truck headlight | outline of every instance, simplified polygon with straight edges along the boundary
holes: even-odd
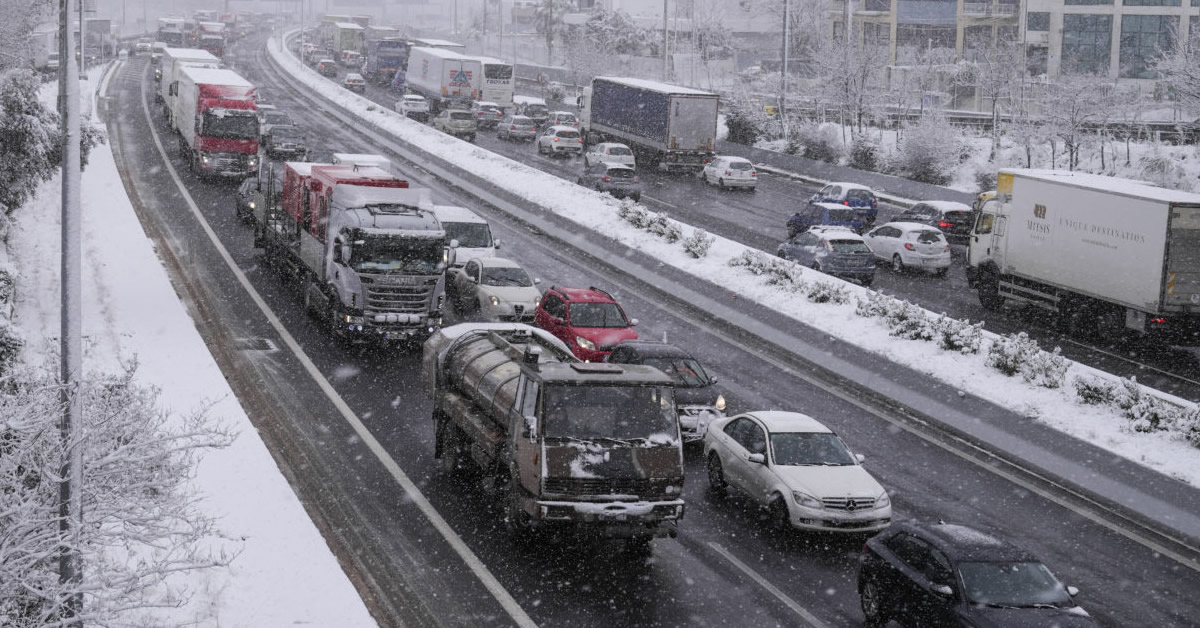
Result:
[[[823,509],[823,505],[821,501],[805,493],[798,491],[793,491],[793,498],[798,505],[814,509]]]
[[[248,208],[252,210],[256,208],[256,204],[254,201],[250,201],[248,204]]]
[[[258,163],[258,157],[255,153],[255,155],[250,155],[248,159],[248,163],[250,167],[256,167]]]
[[[496,306],[500,305],[500,300],[497,296],[493,295],[489,297],[489,300],[492,306]]]
[[[587,350],[595,351],[595,344],[591,341],[587,339],[577,335],[576,340],[578,346]]]
[[[714,406],[718,411],[724,412],[726,408],[726,401],[723,395],[719,395],[716,402]]]
[[[210,159],[208,155],[201,155],[201,162],[205,164],[209,163]]]

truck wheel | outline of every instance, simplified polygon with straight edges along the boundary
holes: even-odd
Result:
[[[999,293],[999,278],[993,273],[984,273],[980,278],[978,282],[978,293],[980,302],[984,309],[992,311],[1000,309],[1004,303],[1004,299]]]
[[[447,474],[457,476],[462,475],[464,470],[464,443],[465,439],[460,428],[448,421],[442,431],[441,461],[442,471]]]
[[[524,511],[520,505],[519,495],[522,490],[518,478],[512,476],[510,471],[510,477],[507,483],[504,499],[504,524],[506,529],[516,542],[527,541],[532,535],[533,528],[529,514]]]

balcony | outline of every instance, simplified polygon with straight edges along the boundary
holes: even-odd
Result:
[[[963,15],[969,17],[983,17],[1010,18],[1016,16],[1017,4],[993,4],[990,2],[963,2]]]

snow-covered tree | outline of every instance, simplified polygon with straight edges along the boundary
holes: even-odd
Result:
[[[853,126],[857,132],[861,132],[869,114],[882,102],[883,94],[882,86],[884,69],[887,65],[887,48],[870,45],[865,46],[852,42],[848,45],[841,39],[831,38],[823,41],[815,61],[819,74],[821,87],[825,101],[841,111],[847,126]]]
[[[608,11],[596,7],[584,24],[567,27],[562,35],[568,65],[576,73],[576,84],[584,82],[597,75],[612,71],[619,61],[619,55],[638,54],[646,45],[645,30],[637,26],[629,15],[621,11]]]
[[[1103,98],[1098,98],[1097,78],[1093,76],[1063,75],[1052,84],[1048,85],[1043,103],[1044,117],[1046,122],[1053,130],[1056,137],[1061,140],[1068,159],[1068,169],[1073,170],[1078,166],[1080,148],[1091,139],[1088,129],[1097,122],[1101,116],[1104,106]]]
[[[1187,40],[1177,41],[1173,49],[1164,51],[1154,64],[1154,68],[1172,89],[1180,104],[1194,112],[1200,111],[1200,28],[1193,26]]]
[[[51,10],[58,4],[47,0],[0,0],[0,16],[4,16],[0,23],[0,71],[13,68],[29,68],[32,57],[32,41],[30,37],[35,27],[52,16]]]
[[[990,160],[994,160],[998,149],[1000,134],[999,104],[1001,100],[1011,100],[1013,91],[1020,88],[1020,84],[1023,78],[1021,43],[1017,41],[1003,40],[992,46],[977,51],[976,61],[961,64],[967,71],[958,75],[960,82],[974,87],[991,110],[991,139]]]
[[[536,19],[537,31],[545,37],[548,64],[553,64],[553,53],[555,42],[566,30],[566,26],[563,20],[564,15],[574,9],[575,3],[571,0],[540,0],[536,8]]]
[[[204,547],[218,538],[212,519],[196,507],[196,497],[189,483],[199,450],[227,445],[232,437],[201,410],[189,416],[171,417],[157,407],[157,391],[134,384],[132,367],[119,376],[92,376],[83,382],[83,487],[83,517],[78,548],[84,565],[81,583],[59,583],[56,558],[68,541],[60,533],[58,503],[63,447],[57,425],[61,412],[57,382],[53,375],[10,378],[0,392],[0,533],[0,624],[17,628],[59,625],[64,602],[79,593],[84,598],[80,625],[132,624],[128,615],[142,609],[183,604],[187,592],[171,584],[168,576],[179,572],[226,564],[233,557]]]
[[[964,149],[962,133],[956,129],[938,112],[926,112],[904,135],[898,146],[898,154],[891,166],[905,176],[914,180],[943,186],[953,179],[953,173],[960,163]]]

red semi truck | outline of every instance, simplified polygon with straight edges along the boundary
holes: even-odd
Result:
[[[174,110],[172,119],[181,137],[180,150],[187,159],[191,170],[202,177],[219,176],[244,178],[257,172],[259,165],[259,130],[255,97],[256,87],[231,70],[195,67],[185,67],[180,71],[176,80],[168,88]]]
[[[445,232],[432,210],[430,190],[409,188],[408,183],[377,167],[289,162],[284,163],[281,194],[275,194],[277,175],[273,167],[268,178],[266,201],[255,209],[255,246],[263,248],[268,262],[301,281],[306,309],[327,323],[332,334],[352,340],[384,342],[423,340],[442,326],[445,272],[455,257]]]

